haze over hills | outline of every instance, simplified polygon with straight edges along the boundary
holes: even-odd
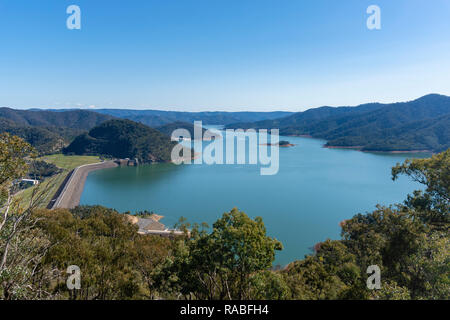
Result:
[[[21,137],[34,146],[40,154],[46,154],[58,152],[65,146],[72,142],[75,137],[108,120],[122,118],[138,122],[157,129],[168,135],[176,128],[185,128],[193,134],[193,122],[200,119],[205,124],[225,124],[238,121],[269,119],[285,116],[292,113],[286,112],[178,112],[150,110],[105,109],[96,111],[76,109],[58,110],[42,110],[38,109],[22,110],[7,108],[0,108],[0,132],[8,132]]]
[[[155,128],[168,135],[176,128],[185,128],[193,135],[193,121],[202,120],[204,124],[225,124],[238,121],[272,119],[290,114],[289,112],[178,112],[150,110],[105,109],[92,111],[78,109],[56,110],[42,110],[38,109],[22,110],[7,108],[0,108],[0,132],[8,132],[21,137],[34,146],[40,154],[46,154],[58,152],[72,142],[74,138],[100,124],[108,120],[119,118],[128,119]]]
[[[202,121],[204,125],[225,125],[238,122],[242,122],[266,120],[271,120],[287,116],[293,114],[293,112],[276,111],[272,112],[226,112],[222,111],[204,112],[189,112],[173,111],[151,110],[108,109],[96,109],[95,112],[120,118],[124,118],[142,123],[154,127],[178,121],[193,123],[195,121]]]
[[[360,105],[355,107],[323,107],[300,112],[280,119],[243,123],[229,124],[226,128],[246,128],[263,129],[280,128],[280,135],[305,135],[328,140],[326,146],[353,147],[368,151],[400,151],[427,150],[437,152],[447,149],[450,145],[450,97],[436,94],[431,94],[412,101],[389,104],[381,104],[377,103]]]
[[[8,108],[0,108],[0,118],[9,119],[19,126],[59,127],[62,127],[75,129],[88,130],[97,125],[107,120],[113,119],[112,116],[86,110],[69,110],[62,112],[57,112],[49,110],[19,110]]]
[[[176,128],[185,128],[193,134],[193,122],[201,120],[205,125],[223,125],[227,128],[243,128],[267,129],[280,128],[280,135],[305,135],[327,140],[326,146],[350,147],[368,151],[402,151],[425,150],[437,152],[450,148],[450,97],[436,94],[431,94],[412,101],[388,104],[375,103],[365,104],[354,107],[320,107],[296,113],[280,112],[186,112],[149,110],[105,109],[94,110],[18,110],[7,108],[0,108],[0,132],[6,131],[24,138],[43,154],[57,152],[70,143],[74,138],[106,121],[117,118],[123,118],[155,128],[168,135]]]
[[[175,130],[178,129],[185,129],[189,132],[192,139],[194,139],[195,134],[194,133],[195,125],[192,123],[191,123],[179,121],[167,124],[154,128],[170,137]],[[203,134],[207,130],[202,127],[201,129],[202,135],[203,138]]]
[[[75,137],[97,125],[105,121],[113,118],[113,117],[85,110],[70,110],[63,112],[56,112],[48,110],[19,110],[8,108],[0,108],[0,132],[8,132],[23,138],[34,147],[35,147],[39,154],[48,154],[58,152],[65,146],[67,146]]]

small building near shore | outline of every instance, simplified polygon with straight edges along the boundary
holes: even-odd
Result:
[[[139,218],[138,225],[140,230],[144,232],[155,230],[156,231],[163,231],[167,229],[166,226],[158,221],[157,221],[152,218]]]
[[[39,180],[33,179],[21,179],[20,182],[24,184],[28,184],[35,185],[39,184]]]

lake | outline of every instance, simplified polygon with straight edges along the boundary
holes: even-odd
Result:
[[[275,264],[285,265],[292,261],[300,259],[311,252],[311,247],[316,243],[328,239],[339,239],[340,233],[339,222],[356,214],[374,210],[376,204],[391,204],[403,201],[407,194],[421,187],[404,176],[394,183],[391,179],[391,167],[407,158],[430,156],[422,154],[375,154],[343,149],[331,149],[323,148],[324,141],[309,138],[295,137],[280,137],[280,140],[289,140],[295,147],[279,148],[279,172],[275,175],[260,175],[259,165],[186,165],[162,164],[144,165],[136,167],[119,167],[92,172],[88,176],[80,203],[88,205],[98,204],[113,208],[121,212],[147,210],[165,216],[161,222],[171,227],[182,216],[192,223],[208,222],[209,226],[225,212],[237,207],[252,217],[261,216],[266,226],[268,235],[276,238],[283,243],[285,249],[277,254]]]

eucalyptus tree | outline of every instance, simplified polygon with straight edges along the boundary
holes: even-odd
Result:
[[[205,230],[200,230],[195,227],[190,231],[190,236],[180,240],[174,251],[174,256],[169,259],[161,270],[158,281],[166,286],[174,294],[178,291],[181,295],[189,298],[202,299],[250,299],[255,296],[255,289],[252,285],[262,287],[261,281],[265,278],[277,282],[283,281],[279,277],[272,279],[260,273],[271,268],[275,257],[275,251],[283,249],[281,243],[277,240],[267,236],[265,227],[261,218],[257,217],[253,220],[244,213],[234,208],[215,222],[210,233]],[[271,291],[267,296],[272,298],[278,295]],[[280,283],[279,289],[283,291],[287,288]],[[258,294],[257,298],[264,298]],[[283,296],[283,292],[277,296]]]
[[[18,180],[26,174],[28,169],[28,163],[35,155],[33,148],[22,139],[16,136],[12,136],[3,132],[0,136],[0,293],[3,299],[41,298],[48,295],[42,288],[43,275],[40,268],[42,259],[50,245],[46,236],[36,225],[38,220],[33,217],[33,209],[41,202],[43,193],[39,188],[35,188],[27,204],[23,205],[20,196],[16,195]]]

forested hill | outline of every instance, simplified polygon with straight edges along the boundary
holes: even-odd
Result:
[[[37,150],[39,154],[49,154],[59,152],[63,147],[68,145],[75,137],[97,125],[105,121],[112,119],[113,117],[85,110],[73,110],[61,112],[42,110],[18,110],[7,108],[0,108],[0,132],[8,132],[11,134],[16,135],[24,139],[29,143]]]
[[[8,119],[13,122],[18,126],[49,127],[60,127],[84,130],[88,130],[101,123],[114,118],[112,116],[98,113],[86,110],[68,110],[63,112],[44,110],[19,110],[7,108],[0,108],[0,118]]]
[[[217,124],[226,125],[226,128],[268,128],[266,129],[279,128],[282,135],[306,135],[328,140],[327,146],[352,147],[368,151],[401,151],[424,150],[437,152],[450,148],[450,97],[435,94],[431,94],[413,101],[389,104],[372,103],[351,107],[323,107],[292,114],[287,112],[186,112],[147,110],[103,109],[94,111],[82,110],[16,110],[8,108],[0,108],[0,132],[6,131],[23,138],[34,146],[41,154],[58,152],[63,147],[68,145],[77,136],[104,122],[116,118],[126,118],[158,129],[169,135],[177,125],[193,132],[193,121],[200,120],[205,124]]]
[[[265,128],[270,129],[279,127],[281,135],[305,135],[328,140],[327,146],[352,147],[368,151],[391,151],[398,150],[402,151],[423,150],[438,152],[450,148],[450,97],[436,94],[431,94],[413,101],[389,104],[366,104],[355,107],[323,107],[300,112],[290,116],[274,120],[261,121],[250,123],[240,123],[228,125],[227,128]]]
[[[93,128],[87,133],[78,136],[68,147],[64,149],[64,153],[69,154],[76,154],[80,155],[85,154],[106,155],[118,158],[128,158],[132,159],[137,158],[141,163],[156,162],[166,162],[170,161],[171,151],[176,142],[171,142],[169,137],[155,129],[139,123],[124,119],[113,119],[105,122]]]
[[[171,123],[158,127],[154,128],[170,137],[175,130],[178,129],[185,129],[190,133],[191,139],[194,139],[194,129],[195,127],[193,123],[190,123],[178,121],[177,122]],[[202,136],[203,138],[203,135],[206,130],[207,129],[201,128]]]
[[[224,112],[220,111],[208,112],[187,112],[173,111],[151,110],[139,110],[117,109],[97,109],[94,111],[104,114],[112,116],[131,120],[145,124],[152,127],[156,127],[179,121],[192,123],[195,121],[202,121],[204,125],[226,125],[232,123],[264,120],[271,119],[275,119],[293,114],[292,112],[275,111],[273,112]]]

